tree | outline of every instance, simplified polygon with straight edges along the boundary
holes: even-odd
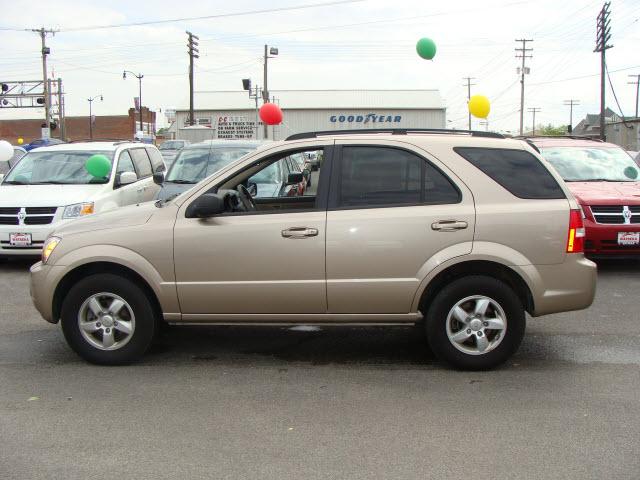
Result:
[[[536,130],[540,135],[551,136],[561,136],[567,134],[567,126],[560,126],[556,127],[550,124],[540,127]]]

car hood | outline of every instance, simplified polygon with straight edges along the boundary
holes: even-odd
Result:
[[[56,207],[64,206],[82,202],[90,201],[105,188],[105,184],[71,185],[20,185],[2,184],[0,187],[0,207],[37,207],[41,206]]]
[[[169,182],[164,182],[161,186],[156,198],[160,200],[165,200],[170,197],[176,196],[189,189],[193,187],[196,184],[180,184]]]
[[[67,235],[99,230],[140,225],[146,223],[157,210],[154,202],[148,202],[146,203],[133,205],[122,207],[102,213],[91,215],[71,221],[55,230],[54,234],[63,236]]]
[[[636,205],[640,204],[640,182],[567,182],[568,187],[572,193],[580,203],[588,205],[611,204]]]

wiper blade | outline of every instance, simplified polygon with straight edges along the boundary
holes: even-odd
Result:
[[[3,184],[20,185],[28,185],[28,183],[26,182],[17,181],[13,180],[6,180],[2,182]]]
[[[169,183],[184,184],[194,184],[198,182],[194,181],[183,179],[178,179],[174,180],[164,180]]]

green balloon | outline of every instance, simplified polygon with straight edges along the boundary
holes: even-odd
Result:
[[[89,174],[90,174],[94,177],[101,178],[108,176],[111,170],[111,162],[105,155],[101,154],[95,154],[88,158],[85,164],[85,168]]]
[[[436,53],[436,46],[434,41],[428,38],[421,38],[416,45],[416,50],[418,54],[421,58],[429,60],[433,59]]]

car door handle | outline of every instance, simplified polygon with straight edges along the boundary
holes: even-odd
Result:
[[[436,231],[450,232],[458,230],[465,229],[468,227],[468,223],[464,221],[452,220],[441,220],[436,222],[432,223],[431,228]]]
[[[319,235],[318,234],[318,229],[314,228],[304,227],[292,227],[281,231],[282,237],[287,238],[305,238]]]

